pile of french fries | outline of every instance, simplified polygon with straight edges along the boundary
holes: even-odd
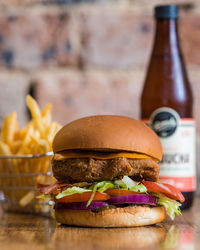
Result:
[[[5,117],[2,124],[0,134],[0,188],[3,192],[5,197],[11,201],[12,205],[23,209],[33,201],[35,200],[36,191],[34,191],[37,183],[41,183],[46,184],[50,181],[49,176],[44,174],[49,172],[51,170],[50,165],[50,157],[43,154],[52,151],[52,142],[55,135],[61,127],[59,123],[52,121],[52,113],[51,115],[52,106],[48,103],[41,111],[37,103],[29,94],[26,99],[26,102],[32,116],[32,120],[23,128],[19,129],[16,112],[14,112]],[[37,155],[44,155],[40,157],[34,157]],[[10,156],[17,156],[17,158],[11,158]],[[24,156],[30,156],[30,158],[24,158]],[[1,156],[9,156],[4,158]],[[33,209],[37,209],[36,205]]]

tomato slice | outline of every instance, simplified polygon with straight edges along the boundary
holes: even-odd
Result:
[[[175,187],[169,184],[163,183],[154,182],[148,181],[142,181],[142,184],[146,187],[149,192],[156,192],[164,194],[168,197],[175,200],[178,200],[184,203],[185,199],[181,192]]]
[[[108,189],[105,191],[103,191],[113,197],[118,196],[131,195],[138,194],[138,192],[136,192],[128,190],[113,189]]]
[[[92,194],[94,193],[90,192],[84,192],[86,193],[78,194],[74,194],[60,198],[61,199],[56,199],[55,197],[55,201],[61,203],[79,202],[84,202],[89,201],[89,198],[90,200]],[[102,193],[96,192],[93,199],[95,201],[102,201],[107,200],[111,197],[108,194],[104,193]]]

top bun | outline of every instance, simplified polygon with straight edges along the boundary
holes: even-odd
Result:
[[[54,153],[63,152],[61,151],[67,150],[80,149],[78,150],[106,151],[110,152],[115,151],[127,151],[141,153],[145,154],[157,159],[157,160],[161,160],[162,156],[162,149],[160,141],[157,135],[147,126],[143,122],[127,117],[122,116],[106,115],[100,115],[94,116],[86,117],[73,121],[61,128],[56,135],[53,142],[53,149]]]

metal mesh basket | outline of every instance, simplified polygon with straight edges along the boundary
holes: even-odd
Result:
[[[36,196],[38,195],[36,186],[36,182],[39,182],[39,178],[47,183],[52,183],[52,175],[50,163],[50,160],[53,154],[51,151],[47,153],[42,155],[34,155],[12,156],[0,156],[0,189],[3,193],[3,195],[0,195],[0,200],[3,206],[3,209],[7,211],[20,212],[34,213],[45,214],[45,215],[50,214],[50,209],[51,201],[45,201],[41,199],[37,199]]]

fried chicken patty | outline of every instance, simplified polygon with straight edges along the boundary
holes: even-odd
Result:
[[[152,181],[158,181],[159,175],[159,165],[155,161],[148,159],[139,159],[121,158],[105,159],[105,160],[89,158],[75,158],[71,159],[55,160],[53,157],[52,162],[53,173],[56,179],[60,182],[76,183],[77,182],[94,182],[106,180],[111,180],[120,179],[124,176],[128,176],[137,181],[145,180]]]

